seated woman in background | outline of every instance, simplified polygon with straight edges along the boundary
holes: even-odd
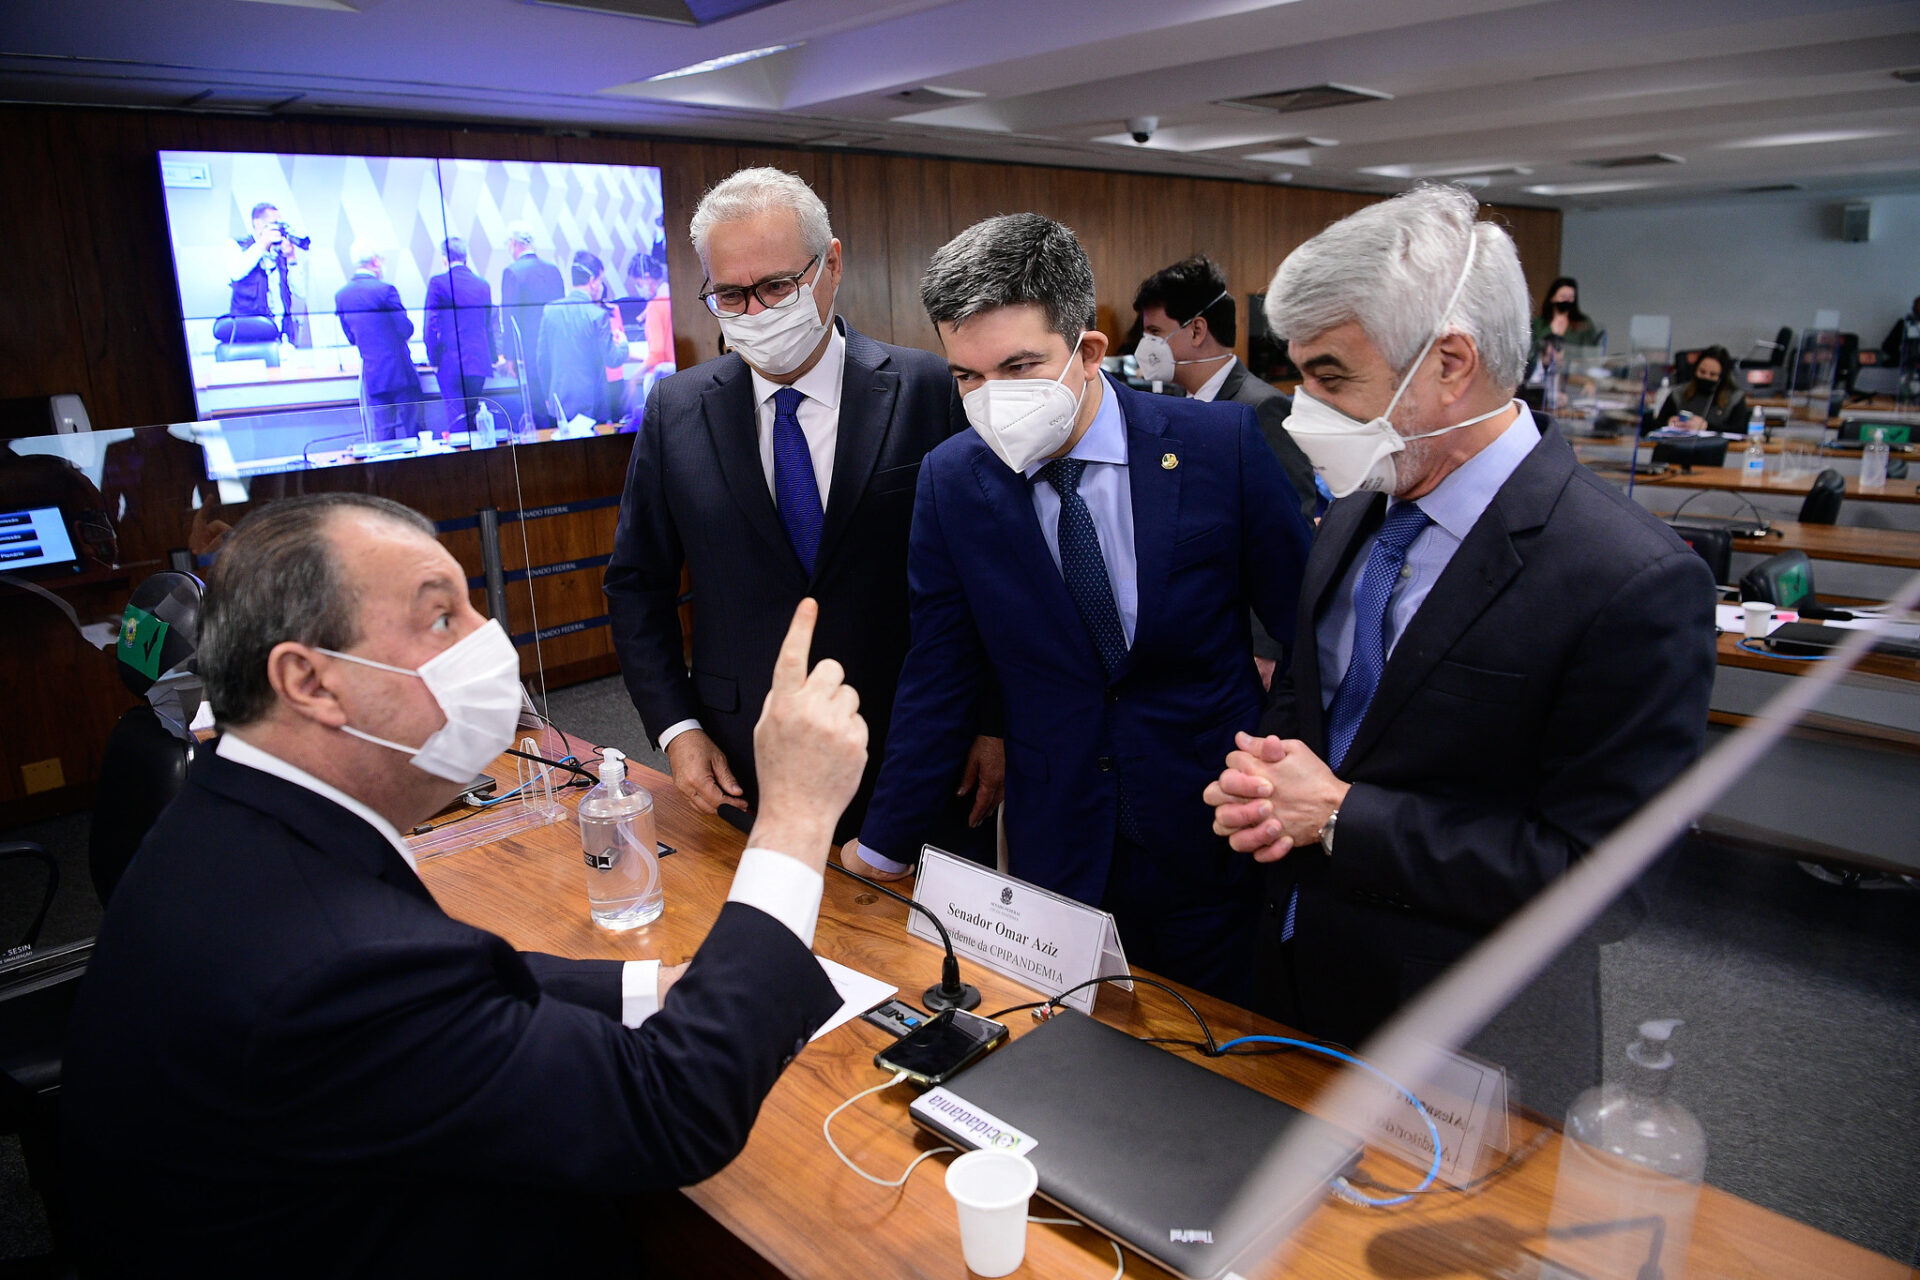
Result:
[[[1696,360],[1691,379],[1672,388],[1656,419],[1656,426],[1673,425],[1696,431],[1741,431],[1745,427],[1748,411],[1745,394],[1736,377],[1734,361],[1725,347],[1712,346],[1704,349]]]
[[[1533,354],[1537,357],[1544,346],[1550,343],[1556,347],[1590,347],[1599,345],[1599,332],[1592,319],[1579,309],[1577,280],[1561,276],[1553,281],[1542,296],[1539,312],[1532,322],[1532,338]]]

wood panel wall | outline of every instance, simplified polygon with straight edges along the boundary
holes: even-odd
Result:
[[[535,131],[80,109],[2,108],[0,112],[0,167],[8,192],[0,202],[0,243],[9,246],[8,285],[0,302],[0,397],[81,393],[97,430],[189,420],[194,407],[154,152],[187,149],[410,155],[657,165],[663,170],[678,362],[684,369],[715,354],[719,327],[696,299],[702,273],[684,231],[701,191],[739,167],[764,163],[794,171],[813,185],[829,206],[848,264],[837,307],[855,327],[883,341],[937,347],[918,299],[918,278],[932,251],[971,222],[998,213],[1032,210],[1060,219],[1079,233],[1096,269],[1100,326],[1117,340],[1132,323],[1131,298],[1145,275],[1194,252],[1219,260],[1237,297],[1260,290],[1293,246],[1377,197],[1261,184],[926,158],[614,136],[558,137]],[[412,503],[435,519],[599,497],[619,491],[628,442],[619,438],[545,445],[523,453],[517,478],[504,450],[487,459],[447,457],[307,474],[302,487],[367,488]],[[108,724],[90,713],[43,726],[17,725],[12,741],[43,732],[32,748],[0,747],[0,819],[84,803]],[[612,516],[596,510],[534,522],[527,530],[533,561],[540,565],[606,553]],[[1490,207],[1516,238],[1533,294],[1558,272],[1561,215],[1553,210]],[[542,628],[604,614],[597,568],[539,578],[531,588]],[[561,636],[543,646],[549,677],[557,685],[615,670],[608,632],[602,627]],[[0,671],[10,685],[36,669],[36,655],[65,624],[34,615],[34,626],[12,626],[0,647]],[[22,762],[61,757],[69,787],[23,805]],[[479,572],[477,539],[452,537],[448,543],[472,574]],[[507,567],[520,565],[519,536],[507,537]]]

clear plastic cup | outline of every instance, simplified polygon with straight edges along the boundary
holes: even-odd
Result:
[[[1029,1199],[1037,1189],[1038,1176],[1035,1167],[1022,1156],[985,1148],[962,1154],[947,1167],[946,1186],[956,1205],[963,1257],[968,1270],[982,1277],[1003,1277],[1018,1269],[1025,1255]]]

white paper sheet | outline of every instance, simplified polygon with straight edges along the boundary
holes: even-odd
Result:
[[[823,957],[815,956],[844,1001],[838,1011],[814,1033],[810,1040],[816,1040],[896,993],[898,988]]]

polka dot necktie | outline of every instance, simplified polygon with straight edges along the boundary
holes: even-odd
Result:
[[[781,521],[790,542],[809,578],[813,574],[823,519],[823,506],[809,445],[797,419],[797,410],[804,394],[792,387],[783,387],[774,393],[775,412],[773,434],[774,490]]]

